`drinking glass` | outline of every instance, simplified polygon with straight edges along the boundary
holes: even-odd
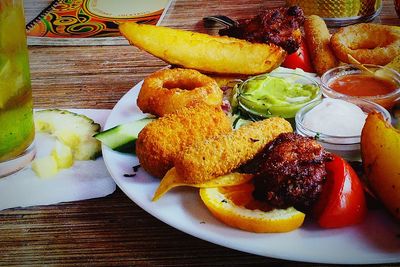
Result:
[[[33,143],[35,131],[34,128],[32,94],[30,79],[28,52],[26,40],[24,11],[23,6],[23,0],[0,0],[0,177],[4,177],[21,169],[27,165],[33,159],[35,152]]]
[[[296,5],[301,7],[304,11],[306,15],[318,15],[324,19],[328,26],[335,27],[339,27],[362,22],[372,21],[377,16],[378,16],[382,8],[382,0],[286,0],[287,5]]]

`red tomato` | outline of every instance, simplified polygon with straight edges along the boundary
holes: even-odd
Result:
[[[312,67],[309,54],[307,49],[306,44],[303,39],[300,45],[300,48],[294,53],[287,55],[285,60],[282,65],[284,67],[292,69],[300,68],[307,72],[314,72],[313,68]]]
[[[367,211],[366,201],[363,187],[357,175],[350,165],[345,160],[338,156],[334,155],[333,161],[326,163],[326,168],[328,173],[327,180],[315,209],[318,224],[322,227],[327,228],[337,228],[351,225],[359,223],[363,221],[366,215]]]

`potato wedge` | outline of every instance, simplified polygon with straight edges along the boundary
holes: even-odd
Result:
[[[119,26],[120,31],[129,41],[133,45],[171,64],[198,70],[202,72],[225,74],[238,74],[251,75],[263,73],[271,71],[280,65],[285,58],[286,52],[281,48],[275,45],[270,45],[258,43],[251,43],[247,41],[228,37],[213,36],[201,33],[150,25],[127,22]]]
[[[361,138],[361,150],[363,165],[368,181],[372,189],[391,213],[400,221],[400,131],[392,127],[389,123],[385,122],[381,114],[376,113],[372,113],[367,116],[366,122],[363,128]]]

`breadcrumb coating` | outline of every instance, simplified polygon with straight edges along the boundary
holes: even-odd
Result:
[[[214,107],[204,104],[200,104],[193,107],[185,107],[174,113],[168,114],[148,124],[139,134],[136,144],[136,153],[140,163],[145,171],[158,178],[162,178],[169,169],[173,167],[173,163],[177,155],[185,148],[193,144],[218,135],[229,133],[232,129],[230,120],[220,107]]]
[[[220,135],[195,144],[187,148],[178,155],[174,161],[174,165],[179,175],[186,178],[190,182],[195,183],[204,182],[211,179],[231,172],[252,158],[272,140],[281,133],[287,132],[291,132],[292,128],[289,122],[282,118],[275,117],[245,125],[232,132]]]
[[[321,75],[331,68],[338,66],[339,63],[334,54],[331,47],[330,40],[330,34],[326,25],[323,19],[315,15],[311,15],[306,18],[304,25],[305,39],[307,43],[313,65],[316,72]]]

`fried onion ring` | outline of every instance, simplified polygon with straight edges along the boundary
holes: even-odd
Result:
[[[347,63],[351,63],[348,58],[348,53],[363,64],[369,64],[384,65],[389,63],[395,57],[400,54],[400,30],[387,25],[383,25],[367,23],[358,24],[349,26],[340,29],[331,36],[331,46],[336,56],[342,61]]]
[[[160,70],[147,77],[144,82],[138,96],[137,103],[138,106],[143,112],[152,114],[160,117],[173,112],[181,108],[193,106],[199,103],[205,103],[211,106],[220,106],[222,103],[223,92],[219,87],[215,80],[195,70],[189,69],[175,68],[177,69],[166,69]]]

